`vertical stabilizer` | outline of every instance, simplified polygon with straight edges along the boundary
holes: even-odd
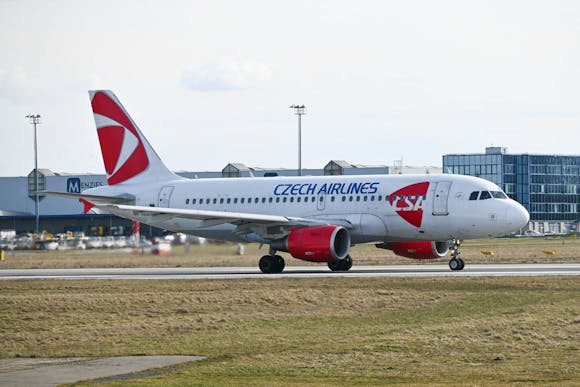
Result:
[[[95,90],[89,92],[103,159],[109,186],[127,182],[150,181],[165,181],[181,179],[167,168],[114,94],[108,90]]]

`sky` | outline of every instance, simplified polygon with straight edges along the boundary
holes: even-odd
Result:
[[[306,104],[306,114],[302,118],[302,167],[320,168],[333,158],[364,165],[391,165],[402,157],[404,164],[441,166],[443,153],[482,153],[487,146],[507,146],[508,152],[580,155],[580,1],[541,1],[323,1],[203,1],[136,1],[0,0],[0,176],[25,176],[34,168],[33,128],[24,116],[35,112],[42,116],[38,131],[38,167],[66,173],[100,173],[104,171],[87,90],[112,89],[169,168],[178,171],[219,171],[229,162],[240,162],[252,167],[297,168],[297,119],[289,105]]]

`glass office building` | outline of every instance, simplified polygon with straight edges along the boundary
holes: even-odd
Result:
[[[508,154],[504,148],[498,147],[489,147],[484,154],[451,154],[443,156],[443,172],[476,176],[492,181],[502,188],[509,196],[524,205],[530,214],[530,229],[543,233],[565,233],[577,231],[578,223],[580,219],[580,156],[513,154]]]

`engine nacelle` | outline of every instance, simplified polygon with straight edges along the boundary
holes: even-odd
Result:
[[[287,237],[271,244],[271,247],[277,250],[288,252],[295,258],[307,261],[316,262],[332,262],[345,259],[348,255],[350,247],[350,233],[344,228],[339,226],[329,225],[321,226],[298,228],[292,229]]]
[[[392,250],[394,254],[414,259],[434,259],[443,257],[448,253],[450,245],[450,241],[444,241],[440,242],[436,241],[431,242],[429,241],[414,241],[410,242],[390,242],[384,245],[380,245],[379,247]]]

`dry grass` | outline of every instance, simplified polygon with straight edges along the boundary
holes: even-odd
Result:
[[[218,245],[192,246],[187,254],[183,246],[175,247],[171,256],[154,256],[148,253],[143,255],[126,250],[48,251],[16,251],[13,257],[8,251],[4,262],[0,262],[0,269],[49,268],[130,267],[196,267],[219,266],[256,266],[260,257],[268,252],[266,248],[260,250],[257,244],[245,245],[245,254],[241,256],[237,255],[237,246],[232,244],[221,244]],[[573,238],[548,239],[542,238],[523,238],[521,239],[490,239],[467,241],[462,245],[462,254],[467,264],[474,263],[561,263],[580,262],[580,240]],[[433,261],[420,261],[399,257],[387,250],[378,249],[371,245],[354,246],[351,252],[356,265],[418,264],[445,263],[449,258]],[[288,254],[281,254],[287,256],[286,265],[304,265],[309,263],[291,258]],[[481,250],[494,252],[494,256],[484,256]],[[542,251],[555,251],[556,255],[546,255]]]
[[[205,361],[169,368],[166,375],[136,381],[141,385],[159,384],[170,385],[301,385],[461,384],[580,384],[580,281],[576,278],[549,278],[331,279],[192,281],[0,281],[0,357],[93,356],[175,354],[208,356]]]

